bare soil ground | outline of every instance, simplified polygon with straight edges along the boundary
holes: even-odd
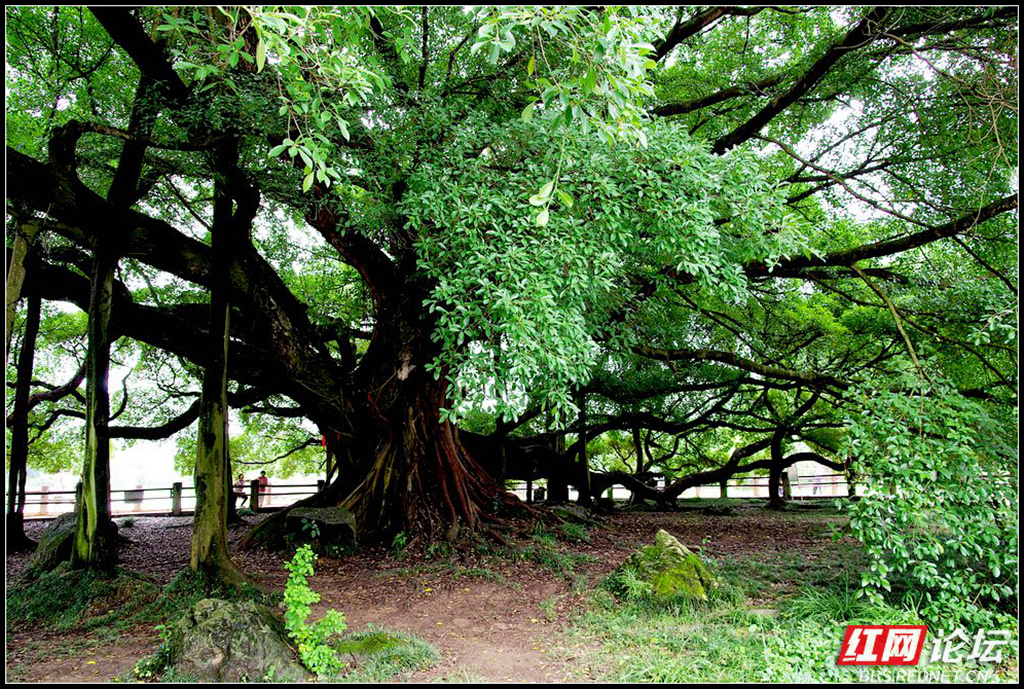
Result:
[[[442,660],[437,666],[406,679],[421,681],[551,682],[581,677],[572,650],[561,647],[558,635],[584,600],[589,590],[639,545],[650,543],[658,529],[665,528],[690,547],[700,547],[712,558],[770,562],[782,557],[809,563],[837,555],[828,531],[838,518],[832,513],[772,513],[753,502],[717,515],[713,509],[662,513],[620,513],[603,518],[600,527],[590,529],[590,543],[558,540],[555,550],[575,559],[571,576],[534,562],[497,559],[471,550],[441,558],[372,548],[342,559],[321,557],[312,585],[323,597],[316,613],[331,608],[344,612],[351,630],[356,631],[371,623],[414,634],[438,648]],[[91,682],[109,680],[130,670],[137,660],[153,652],[160,641],[153,629],[139,628],[111,643],[91,643],[88,635],[51,632],[32,627],[7,631],[6,668],[8,680],[31,682]],[[121,553],[123,565],[165,584],[188,563],[191,518],[139,518],[121,532],[130,540]],[[236,556],[243,569],[271,587],[282,588],[285,580],[280,554],[258,551]],[[26,555],[7,557],[8,587],[26,568]],[[37,538],[45,524],[29,524],[29,534]],[[238,540],[247,527],[232,527],[232,541]]]

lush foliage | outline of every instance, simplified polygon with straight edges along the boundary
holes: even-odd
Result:
[[[917,386],[911,394],[899,394],[877,389],[861,391],[861,406],[851,424],[850,445],[868,494],[848,507],[851,530],[864,545],[872,563],[862,580],[869,591],[888,590],[901,580],[922,596],[921,611],[936,623],[948,625],[997,626],[985,609],[998,609],[1015,615],[1018,580],[1018,528],[1017,455],[1013,429],[990,417],[981,405],[937,384]]]
[[[309,670],[318,675],[326,675],[336,671],[344,665],[330,643],[338,635],[346,629],[343,613],[330,609],[318,621],[308,622],[312,606],[320,601],[320,596],[309,587],[308,580],[314,573],[314,564],[317,557],[310,546],[304,545],[297,549],[291,561],[286,563],[285,567],[289,574],[284,593],[285,625],[291,639],[296,643],[300,659]]]

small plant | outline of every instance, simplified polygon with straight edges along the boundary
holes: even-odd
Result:
[[[319,525],[316,521],[306,518],[302,518],[302,531],[307,536],[310,541],[315,541],[319,539],[320,533]]]
[[[155,679],[168,667],[171,655],[170,638],[166,625],[158,625],[154,628],[160,633],[161,644],[156,653],[138,661],[132,671],[133,677],[138,680]]]
[[[135,517],[128,517],[123,519],[121,523],[121,528],[132,528],[135,524]]]
[[[556,541],[554,536],[545,530],[544,525],[540,522],[536,522],[534,528],[531,538],[543,545],[551,547],[555,545]]]
[[[605,581],[605,586],[617,596],[628,601],[644,600],[652,596],[654,592],[651,584],[638,576],[636,570],[628,568],[622,568],[612,573]]]
[[[408,538],[405,532],[401,531],[394,536],[392,543],[392,550],[397,554],[401,553],[404,550],[408,543]]]
[[[560,524],[560,529],[564,538],[570,542],[583,543],[591,543],[590,534],[586,527],[582,525],[569,523]]]
[[[305,666],[314,674],[323,675],[339,670],[344,665],[329,644],[335,636],[346,629],[344,617],[340,612],[331,609],[319,620],[314,623],[308,623],[311,606],[319,602],[320,596],[309,587],[308,580],[314,573],[314,564],[317,558],[310,545],[303,545],[296,552],[292,560],[284,565],[289,574],[284,593],[285,615],[285,625],[291,639],[296,642],[300,658]]]
[[[557,607],[558,597],[552,597],[541,601],[538,603],[538,607],[546,619],[550,621],[556,621],[558,617]]]

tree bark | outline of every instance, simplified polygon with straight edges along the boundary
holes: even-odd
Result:
[[[578,461],[578,493],[577,504],[586,507],[592,506],[589,459],[587,448],[586,426],[587,422],[586,393],[581,388],[577,395],[577,402],[579,409],[579,422],[580,434],[579,441],[580,445]]]
[[[782,509],[785,505],[785,500],[781,492],[781,474],[786,466],[782,446],[786,430],[783,426],[773,434],[771,442],[771,462],[769,470],[769,508],[774,509]]]
[[[13,324],[25,277],[25,262],[40,227],[40,221],[32,220],[23,224],[19,222],[15,231],[12,251],[6,277],[5,363],[9,355]]]
[[[227,547],[227,523],[230,503],[234,502],[228,453],[228,363],[230,336],[230,277],[233,247],[244,241],[241,224],[248,228],[252,218],[241,206],[237,214],[232,213],[233,198],[227,177],[233,174],[237,159],[237,145],[230,141],[219,145],[217,152],[212,247],[214,282],[211,292],[208,360],[203,373],[194,482],[196,494],[196,503],[191,544],[190,567],[194,572],[201,572],[216,580],[235,585],[242,583],[246,580],[230,558]],[[250,212],[255,213],[255,204],[249,199]]]
[[[24,532],[24,513],[29,441],[28,435],[29,396],[36,344],[40,322],[41,300],[37,295],[28,299],[25,332],[18,358],[13,412],[11,422],[11,442],[9,462],[8,500],[6,524],[6,551],[11,553],[29,549],[35,545]]]
[[[108,382],[110,358],[110,322],[114,276],[117,260],[104,248],[97,248],[91,282],[87,342],[87,395],[85,456],[83,465],[81,497],[76,506],[76,530],[71,562],[74,568],[112,569],[116,556],[116,536],[110,514],[109,433],[109,399]]]
[[[632,438],[636,461],[635,477],[638,482],[643,481],[642,476],[645,470],[644,449],[641,434],[641,429],[639,425],[635,425],[632,429]],[[630,504],[635,505],[642,504],[644,497],[637,491],[631,492]]]
[[[567,470],[564,465],[568,462],[551,462],[548,468],[548,479],[546,501],[553,503],[566,503],[569,499],[569,484]],[[565,435],[558,432],[553,441],[552,449],[559,457],[565,457],[566,451]]]

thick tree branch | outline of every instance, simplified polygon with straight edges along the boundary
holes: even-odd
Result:
[[[804,383],[813,387],[831,387],[844,391],[850,387],[849,383],[828,375],[810,373],[763,364],[728,352],[706,349],[660,349],[638,344],[633,349],[634,353],[644,357],[664,361],[714,361],[762,375]]]

